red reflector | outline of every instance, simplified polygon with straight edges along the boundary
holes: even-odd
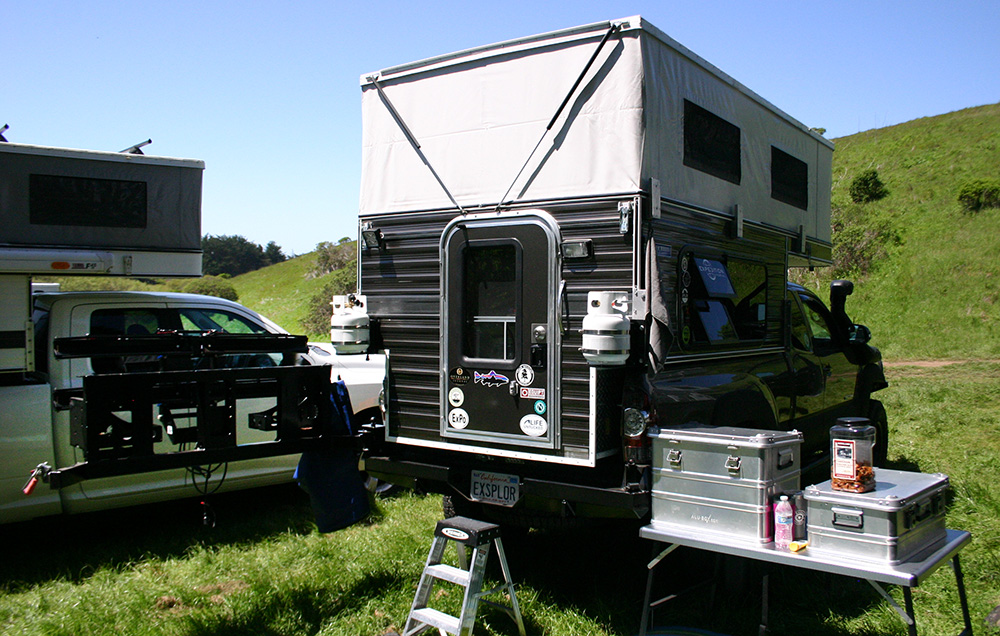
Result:
[[[51,269],[56,270],[66,270],[70,269],[70,263],[66,262],[51,262]]]

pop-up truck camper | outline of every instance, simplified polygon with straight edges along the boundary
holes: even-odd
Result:
[[[830,196],[832,144],[637,16],[481,47],[362,75],[363,158],[360,200],[360,288],[370,332],[369,350],[388,353],[383,440],[364,457],[367,471],[383,480],[443,493],[450,508],[471,516],[535,522],[572,516],[647,517],[652,503],[652,439],[659,430],[695,426],[725,426],[802,433],[803,468],[824,463],[829,429],[839,415],[872,416],[884,454],[887,430],[883,408],[869,394],[885,386],[879,352],[868,345],[869,331],[849,321],[843,307],[851,283],[834,283],[831,312],[811,292],[788,282],[788,268],[822,266],[831,262]]]
[[[347,436],[331,406],[331,366],[308,365],[306,337],[288,335],[276,325],[236,303],[198,295],[133,292],[63,292],[32,294],[31,277],[41,275],[156,277],[200,276],[202,161],[0,143],[0,295],[0,426],[0,524],[53,514],[80,512],[163,500],[202,493],[290,481],[300,451],[329,447],[336,436],[353,452],[354,438]],[[42,480],[53,488],[34,488]]]

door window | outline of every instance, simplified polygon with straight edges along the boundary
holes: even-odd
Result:
[[[183,308],[179,311],[182,328],[186,331],[214,331],[238,334],[264,334],[269,333],[263,326],[252,322],[241,316],[228,312],[210,309],[194,308]]]
[[[804,351],[812,351],[812,345],[808,326],[804,315],[799,303],[790,300],[791,308],[791,313],[790,322],[792,343],[795,348]]]
[[[836,350],[835,333],[828,318],[828,313],[825,308],[811,297],[803,296],[802,303],[805,319],[811,331],[813,351],[820,355],[825,355]]]
[[[516,320],[519,302],[517,268],[517,246],[513,243],[483,245],[469,245],[463,250],[462,322],[464,326],[463,353],[466,358],[475,359],[511,360],[516,357]]]

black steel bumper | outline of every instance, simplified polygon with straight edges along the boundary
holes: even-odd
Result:
[[[651,494],[648,490],[629,491],[623,488],[608,488],[534,477],[521,477],[520,484],[522,497],[526,499],[535,498],[576,505],[583,504],[616,511],[618,516],[645,518],[650,514]],[[382,456],[366,456],[364,460],[366,472],[380,479],[393,483],[415,486],[427,491],[448,494],[468,492],[469,468],[454,468],[440,464],[398,459]]]

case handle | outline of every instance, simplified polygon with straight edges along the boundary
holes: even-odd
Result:
[[[783,449],[778,451],[778,459],[777,470],[783,470],[790,467],[794,464],[794,451],[791,449]]]

